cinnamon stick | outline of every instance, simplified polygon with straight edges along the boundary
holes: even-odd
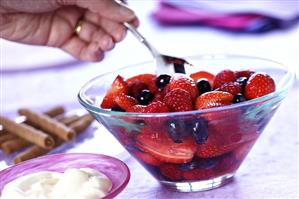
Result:
[[[0,145],[5,142],[9,140],[17,138],[17,136],[13,134],[7,133],[1,133],[0,136]]]
[[[70,116],[65,116],[61,118],[58,119],[58,121],[64,123],[65,125],[69,125],[74,122],[79,120],[80,118],[80,116],[76,115],[72,115]]]
[[[26,116],[26,117],[29,122],[34,124],[34,126],[37,126],[43,130],[48,132],[49,133],[56,135],[60,138],[66,141],[73,139],[76,135],[75,131],[62,123],[55,120],[44,114],[37,113],[28,109],[21,109],[17,112],[19,112],[19,114]]]
[[[55,107],[54,107],[49,110],[45,112],[44,113],[44,114],[49,116],[50,117],[54,117],[64,113],[65,111],[64,107],[62,106],[57,106]]]
[[[14,138],[16,139],[12,139],[5,142],[1,144],[1,148],[5,154],[9,154],[22,149],[30,145],[31,143],[21,138]]]
[[[13,160],[15,164],[20,163],[18,162],[23,162],[23,161],[31,159],[47,154],[49,151],[49,150],[42,148],[38,146],[34,145],[35,146],[30,147],[23,152],[22,152],[15,157],[14,160]]]
[[[43,148],[50,149],[55,145],[54,139],[49,135],[26,124],[19,124],[9,119],[2,116],[0,116],[0,124],[2,124],[7,131],[20,137],[27,141],[35,144]]]
[[[80,119],[70,124],[69,127],[73,129],[76,133],[79,133],[87,129],[88,125],[89,127],[92,122],[93,122],[94,118],[88,113],[88,114],[81,116]]]

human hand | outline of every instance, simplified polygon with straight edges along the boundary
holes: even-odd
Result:
[[[117,3],[113,0],[44,0],[40,1],[32,0],[0,0],[0,37],[5,39],[22,43],[37,45],[43,45],[60,48],[69,53],[78,59],[86,61],[98,61],[102,60],[104,56],[104,52],[112,49],[116,43],[124,39],[127,30],[122,23],[129,22],[135,26],[139,26],[139,22],[133,11]],[[81,24],[81,30],[75,33],[75,29],[78,25],[79,20]]]

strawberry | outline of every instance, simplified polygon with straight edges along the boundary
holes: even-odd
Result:
[[[139,151],[134,151],[133,153],[135,157],[139,160],[140,160],[145,163],[153,166],[158,166],[162,163],[160,161],[151,155],[147,153]]]
[[[222,91],[223,91],[233,94],[231,95],[235,95],[242,92],[242,89],[240,84],[236,82],[227,82],[229,83],[225,83],[218,88],[217,90]]]
[[[210,108],[223,106],[231,104],[233,99],[233,95],[227,92],[221,91],[210,91],[212,92],[207,92],[199,96],[196,100],[196,106],[195,104],[196,109],[206,109]]]
[[[160,166],[160,171],[162,175],[170,179],[170,180],[177,181],[182,180],[183,176],[182,177],[183,173],[182,171],[181,171],[177,165],[169,164],[164,164]]]
[[[217,166],[216,170],[218,174],[219,175],[223,175],[223,174],[235,172],[237,170],[241,163],[241,161],[236,160],[236,159],[233,154],[234,153],[230,153],[225,155],[221,158],[221,159]]]
[[[120,75],[118,75],[113,82],[111,87],[107,92],[105,97],[104,97],[102,102],[100,106],[102,108],[111,108],[115,106],[116,105],[115,100],[114,102],[116,96],[122,94],[127,94],[128,92],[128,85]]]
[[[173,90],[179,88],[184,90],[190,93],[190,94],[193,100],[194,99],[199,95],[198,92],[195,81],[192,79],[184,75],[177,75],[172,77],[169,84],[165,87],[166,91],[166,93],[168,93]]]
[[[140,149],[150,154],[156,158],[163,162],[172,163],[185,163],[191,161],[196,151],[196,145],[192,139],[184,139],[182,143],[174,143],[170,137],[168,136],[167,131],[162,129],[156,130],[152,128],[143,128],[141,133],[136,137],[136,146]]]
[[[155,83],[156,75],[152,74],[141,74],[132,77],[126,80],[127,83],[130,88],[134,86],[134,84],[139,84],[141,83],[145,84],[150,91],[155,94],[158,90],[158,89]]]
[[[234,150],[234,155],[237,160],[242,161],[246,156],[249,152],[255,143],[256,141],[256,139],[243,143],[242,144],[242,145]]]
[[[253,99],[266,95],[275,91],[275,83],[274,81],[268,74],[264,73],[255,73],[249,78],[245,87],[245,90],[244,95],[247,100]]]
[[[249,78],[253,73],[254,75],[254,72],[249,70],[242,70],[240,71],[236,71],[235,74],[237,79],[241,77],[244,77]]]
[[[234,82],[236,80],[236,76],[234,72],[230,70],[223,70],[221,71],[215,76],[214,81],[213,88],[216,89],[220,87],[225,83],[232,82]]]
[[[183,172],[183,176],[185,180],[205,180],[215,176],[215,173],[213,169],[197,168],[187,171],[185,171]]]
[[[197,80],[204,78],[208,80],[211,86],[213,85],[214,80],[215,76],[212,74],[206,71],[201,71],[193,73],[189,76],[196,82],[197,82]]]
[[[189,93],[185,90],[178,88],[177,88],[168,92],[165,96],[163,101],[166,104],[170,111],[175,112],[185,111],[189,111],[193,110],[193,102],[190,93]]]
[[[169,112],[168,108],[166,104],[160,101],[154,101],[156,102],[152,102],[148,105],[135,105],[129,108],[128,111],[131,112],[148,113],[158,113]]]
[[[123,94],[119,94],[121,95],[116,96],[114,100],[115,102],[118,106],[119,107],[126,111],[127,111],[133,106],[138,104],[137,100],[135,98],[128,95]]]

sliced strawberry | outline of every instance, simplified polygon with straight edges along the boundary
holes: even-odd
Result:
[[[233,82],[236,80],[236,76],[234,72],[230,70],[223,70],[221,71],[216,75],[214,79],[214,83],[213,85],[214,89],[221,87],[224,83]]]
[[[255,144],[256,140],[256,139],[249,141],[244,143],[239,147],[234,150],[234,155],[237,160],[242,161],[250,151],[254,144]]]
[[[128,111],[131,112],[148,113],[158,113],[169,112],[168,108],[165,103],[164,103],[160,101],[154,101],[156,102],[152,102],[148,105],[135,105],[129,108]]]
[[[197,168],[195,169],[194,169],[187,171],[183,171],[183,176],[185,180],[205,180],[215,176],[215,173],[213,169]]]
[[[158,166],[162,163],[160,161],[151,155],[147,153],[139,151],[134,151],[133,153],[138,160],[140,160],[145,163],[153,166]]]
[[[151,128],[143,128],[143,131],[137,136],[136,141],[136,146],[142,150],[149,153],[156,158],[163,162],[172,163],[185,163],[191,161],[193,157],[196,150],[196,145],[192,139],[186,139],[181,143],[174,143],[168,135],[166,130],[160,129],[162,130],[155,130]]]
[[[166,89],[166,93],[168,93],[173,90],[178,88],[181,89],[185,90],[185,91],[189,92],[192,98],[193,99],[194,99],[199,95],[198,92],[195,81],[189,77],[188,77],[184,75],[176,75],[171,78],[170,83],[164,88]]]
[[[212,92],[207,92],[201,95],[196,99],[196,103],[195,108],[198,109],[205,109],[217,107],[228,105],[232,104],[233,96],[233,95],[227,92],[221,91],[210,91]]]
[[[225,83],[222,85],[216,90],[223,91],[233,94],[231,95],[235,95],[242,92],[242,88],[240,84],[236,82],[227,82],[229,83]]]
[[[234,153],[230,153],[223,156],[218,164],[217,168],[216,168],[218,175],[222,175],[228,173],[232,173],[236,171],[240,165],[241,163],[241,161],[238,161],[233,154]]]
[[[240,70],[242,71],[237,71],[235,72],[236,78],[244,77],[249,78],[253,73],[254,75],[254,72],[249,70]]]
[[[249,78],[245,87],[245,91],[244,94],[246,98],[248,100],[264,96],[275,91],[275,83],[274,81],[268,74],[264,73],[255,73]]]
[[[189,111],[193,110],[193,101],[190,94],[185,90],[178,88],[171,90],[165,95],[163,102],[166,104],[170,111],[175,112],[185,111]]]
[[[128,86],[126,82],[124,80],[120,75],[118,75],[113,82],[111,87],[107,92],[105,97],[104,97],[102,102],[100,106],[102,107],[100,108],[104,108],[106,109],[114,107],[116,104],[114,100],[115,100],[115,97],[121,94],[127,94],[128,92]]]
[[[206,71],[200,71],[198,72],[192,73],[190,76],[195,82],[200,79],[204,78],[208,80],[211,86],[213,87],[213,84],[215,76],[212,74]]]
[[[123,94],[119,94],[121,95],[116,96],[114,100],[115,102],[118,106],[119,107],[126,111],[127,111],[133,106],[138,104],[137,100],[133,97]]]
[[[160,171],[162,175],[170,179],[171,180],[178,181],[183,179],[183,173],[179,168],[177,165],[169,164],[164,164],[160,166]]]
[[[227,153],[233,150],[239,146],[240,146],[239,144],[225,145],[223,145],[222,137],[217,135],[210,134],[206,142],[200,145],[198,145],[196,155],[201,158],[207,158],[219,156],[223,154]]]
[[[145,84],[150,91],[155,94],[158,90],[158,89],[155,83],[156,75],[152,74],[140,74],[142,75],[137,75],[130,78],[126,80],[127,83],[130,88],[133,87],[134,84],[138,84],[142,83]]]

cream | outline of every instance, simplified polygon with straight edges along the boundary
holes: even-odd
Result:
[[[52,172],[45,171],[29,174],[16,179],[7,184],[2,191],[1,199],[60,199],[62,198],[67,199],[98,199],[104,197],[111,190],[112,184],[109,178],[103,174],[93,169],[87,168],[81,168],[79,169],[67,169],[64,173]]]

